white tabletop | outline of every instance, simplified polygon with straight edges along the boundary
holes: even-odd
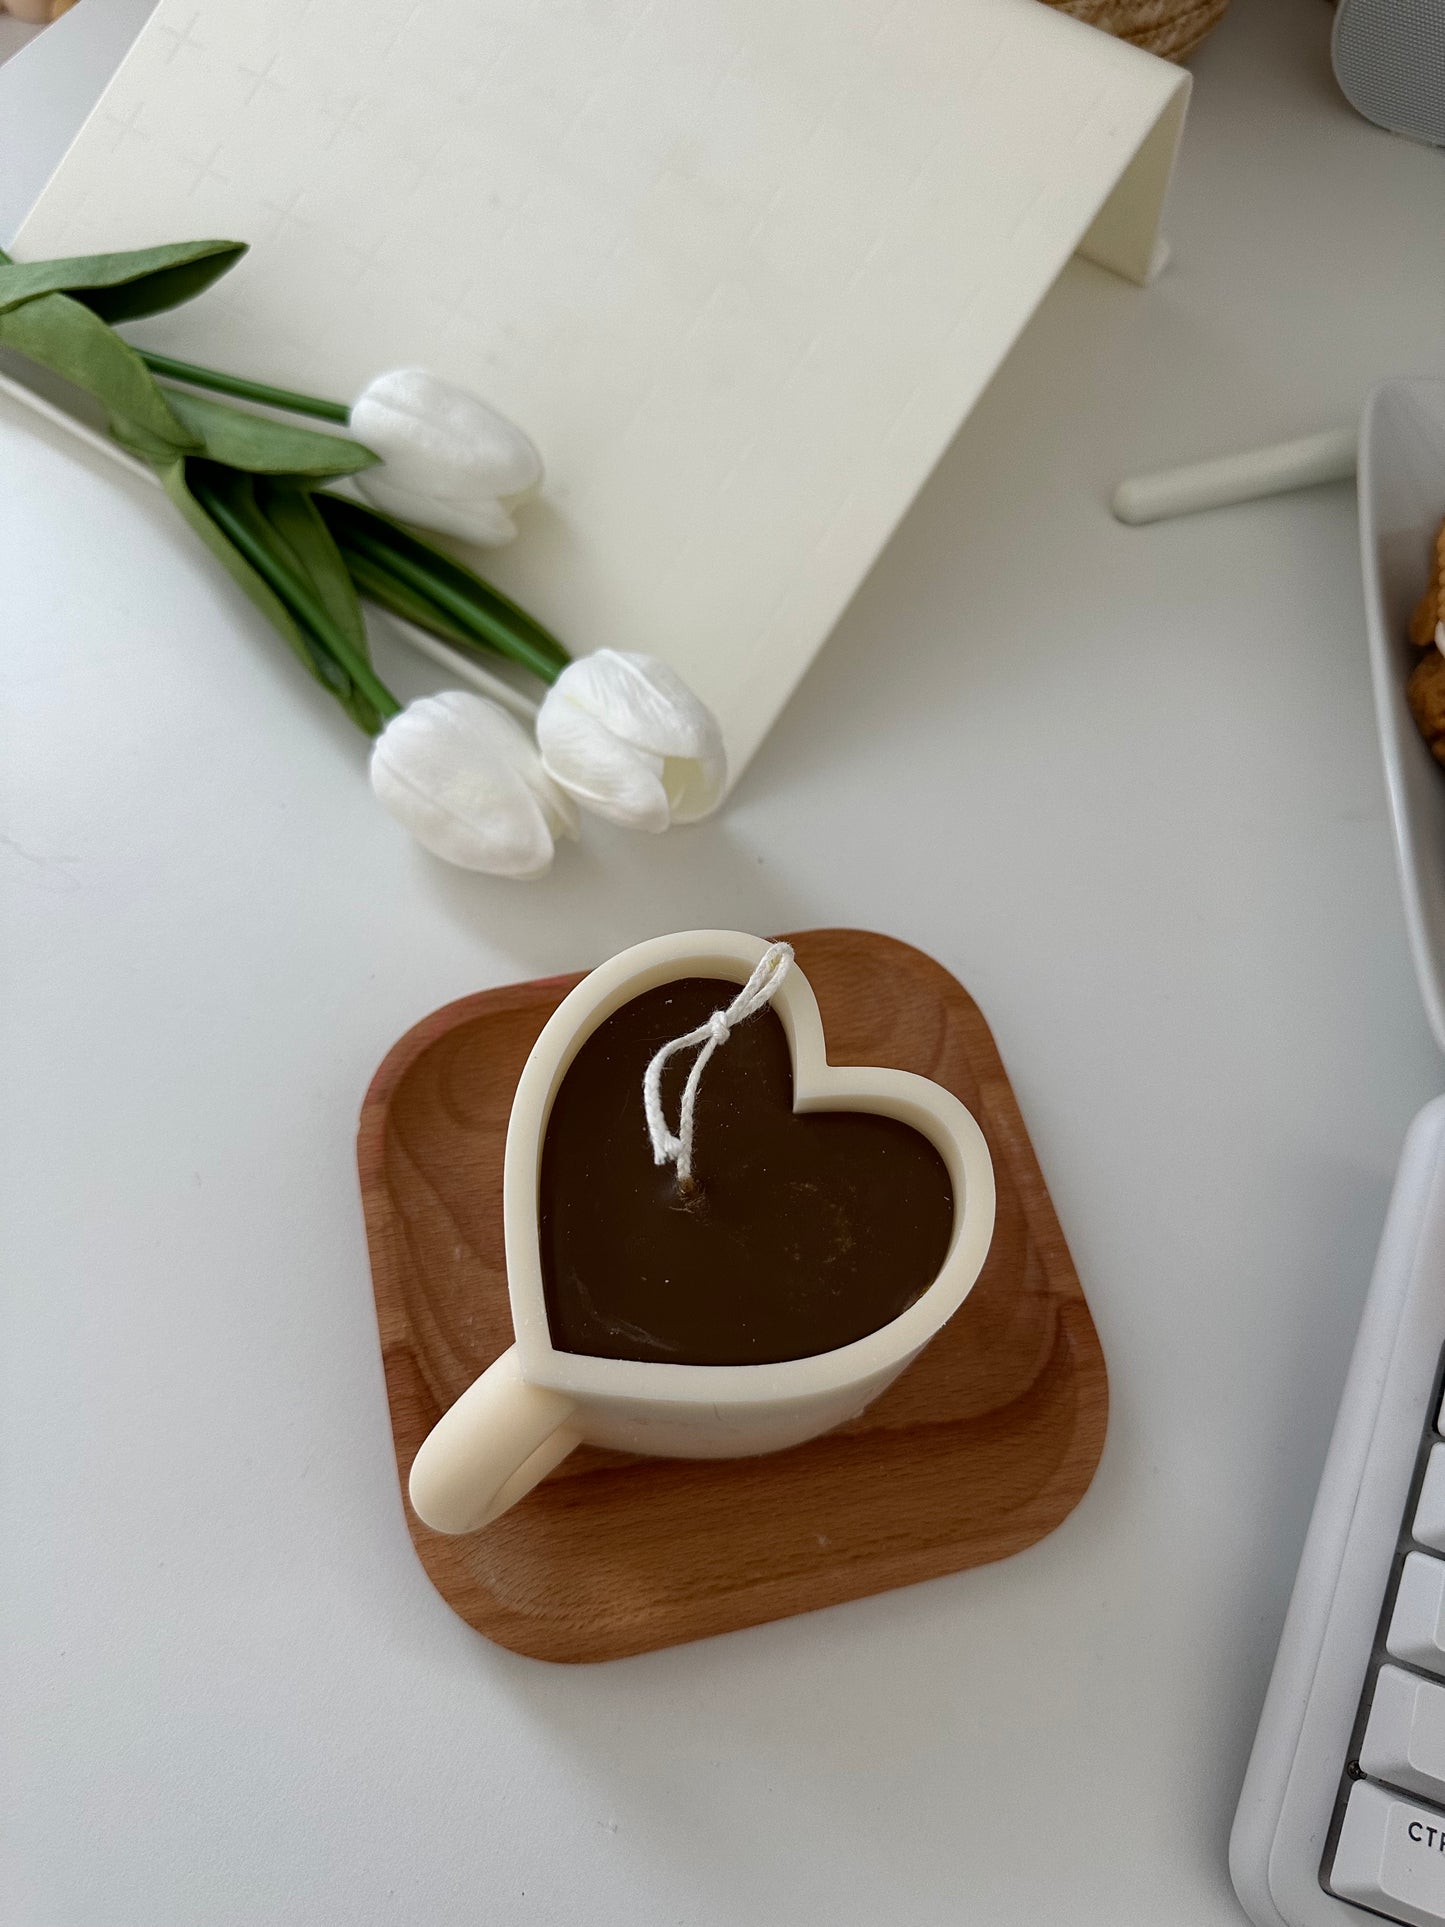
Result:
[[[1371,710],[1348,488],[1140,531],[1110,521],[1106,491],[1121,472],[1349,421],[1373,378],[1445,364],[1444,159],[1358,122],[1332,91],[1321,0],[1242,0],[1203,55],[1171,224],[1176,264],[1149,293],[1073,266],[939,471],[720,820],[654,843],[595,833],[539,887],[487,883],[423,859],[370,803],[357,738],[202,555],[177,542],[164,503],[9,412],[0,413],[5,998],[1,1528],[14,1927],[473,1927],[473,1922],[725,1927],[1068,1921],[1075,1927],[1235,1922],[1224,1843],[1407,1120],[1445,1079],[1409,973]],[[396,1489],[353,1165],[354,1114],[374,1063],[416,1017],[474,988],[584,964],[648,933],[705,922],[771,929],[848,922],[896,932],[935,953],[971,987],[995,1026],[1100,1328],[1114,1390],[1109,1442],[1094,1489],[1053,1538],[1005,1564],[760,1630],[596,1669],[554,1669],[493,1649],[448,1612],[413,1558]]]

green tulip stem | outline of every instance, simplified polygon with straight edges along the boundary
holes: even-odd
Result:
[[[350,410],[346,404],[311,396],[219,371],[215,371],[143,349],[137,351],[152,372],[174,382],[250,401],[280,410],[309,416],[344,426],[348,425]]]
[[[213,490],[197,488],[194,493],[225,535],[278,598],[307,627],[384,719],[399,715],[402,706],[376,676],[369,665],[305,587],[291,575],[235,512]]]
[[[356,528],[347,528],[341,540],[341,547],[412,592],[433,603],[478,642],[520,663],[549,685],[557,680],[566,659],[559,663],[509,622],[481,609],[427,569]]]

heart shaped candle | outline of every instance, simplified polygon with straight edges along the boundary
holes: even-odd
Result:
[[[468,1531],[499,1515],[582,1440],[628,1451],[680,1457],[742,1456],[793,1446],[855,1415],[893,1379],[961,1303],[981,1269],[993,1231],[993,1167],[979,1125],[951,1092],[910,1072],[828,1065],[817,1001],[796,967],[770,991],[772,1005],[726,1031],[715,1014],[759,973],[770,947],[740,932],[705,931],[652,940],[603,964],[565,998],[536,1041],[513,1098],[502,1187],[508,1279],[516,1342],[439,1420],[415,1459],[408,1488],[419,1516],[442,1531]],[[715,1047],[695,1088],[695,1187],[682,1186],[671,1164],[656,1165],[642,1096],[644,1072],[656,1051],[700,1025]],[[675,1110],[686,1063],[663,1071],[662,1099]]]
[[[597,1356],[702,1365],[751,1365],[782,1362],[834,1350],[880,1329],[916,1301],[939,1274],[952,1232],[954,1194],[945,1162],[928,1138],[897,1118],[859,1111],[794,1112],[792,1057],[781,1019],[766,1007],[739,1024],[709,1063],[697,1089],[695,1183],[684,1191],[671,1164],[657,1165],[643,1120],[641,1079],[656,1050],[728,1004],[737,987],[724,979],[689,977],[657,986],[624,1004],[589,1036],[573,1060],[550,1109],[539,1180],[539,1246],[550,1334],[558,1349]],[[679,1110],[689,1065],[679,1058],[668,1064],[661,1093],[668,1112]]]

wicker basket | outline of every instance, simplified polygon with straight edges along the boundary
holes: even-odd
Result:
[[[1230,0],[1046,0],[1057,9],[1163,57],[1177,61],[1183,60],[1200,45],[1227,9]]]

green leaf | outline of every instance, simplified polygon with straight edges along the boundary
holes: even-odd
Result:
[[[373,579],[382,578],[407,592],[408,610],[387,601],[384,593],[366,592],[427,629],[452,638],[459,628],[468,642],[516,660],[550,683],[572,659],[563,644],[538,621],[460,562],[384,514],[329,492],[320,492],[315,499],[349,563],[357,556],[372,565]],[[413,612],[420,604],[433,611],[425,619]],[[451,629],[438,627],[437,615],[448,619]]]
[[[0,344],[42,365],[96,396],[106,406],[118,439],[154,460],[156,451],[190,452],[201,447],[201,438],[173,412],[157,382],[136,353],[93,312],[62,294],[42,295],[0,315]],[[128,440],[124,431],[131,424],[140,433],[137,442]]]
[[[300,619],[215,520],[205,503],[217,500],[263,544],[272,538],[255,502],[251,480],[246,475],[193,460],[176,461],[160,469],[162,484],[182,515],[289,646],[305,668],[333,695],[366,735],[376,735],[386,720],[376,704],[363,694],[309,626]]]
[[[114,439],[152,464],[173,504],[307,668],[368,735],[375,735],[400,707],[371,668],[360,603],[335,541],[308,496],[313,482],[354,472],[375,462],[374,454],[347,438],[296,428],[198,395],[180,394],[169,400],[142,359],[107,323],[156,312],[205,289],[245,251],[239,242],[203,242],[20,266],[0,251],[0,344],[56,373],[102,401]]]
[[[258,478],[197,461],[189,466],[199,481],[192,486],[199,501],[246,561],[285,606],[299,629],[344,675],[346,682],[343,704],[364,727],[374,728],[399,711],[400,705],[373,672],[364,647],[358,650],[348,634],[333,621],[314,582],[293,567],[296,559],[268,521],[257,499]],[[334,686],[330,675],[322,675],[328,686]]]
[[[481,647],[472,634],[450,618],[434,604],[388,575],[382,568],[355,549],[349,547],[342,551],[345,565],[360,596],[473,655],[491,655],[499,652]]]
[[[289,610],[222,532],[192,489],[195,468],[180,459],[158,470],[165,491],[182,515],[275,629],[282,635],[307,670],[334,694],[341,695],[346,680],[335,663],[296,623]]]
[[[338,477],[374,465],[379,458],[359,443],[348,438],[273,420],[208,396],[178,391],[165,391],[170,406],[202,444],[208,459],[254,473],[295,475],[320,480]]]
[[[50,293],[67,293],[108,323],[126,321],[168,310],[207,290],[247,252],[246,243],[224,240],[200,240],[141,249],[18,264],[0,252],[0,312]]]
[[[284,548],[296,573],[303,575],[310,583],[324,609],[351,642],[363,659],[370,660],[369,641],[356,588],[336,545],[307,488],[271,478],[259,478],[254,490],[257,507]]]

